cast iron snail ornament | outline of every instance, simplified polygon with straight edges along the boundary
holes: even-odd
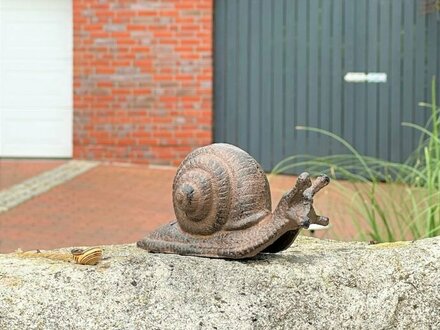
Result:
[[[274,253],[284,250],[290,246],[296,238],[301,228],[308,228],[310,224],[328,225],[328,218],[316,215],[313,206],[313,196],[330,182],[328,176],[320,176],[312,183],[308,173],[302,173],[298,178],[295,186],[282,197],[275,211],[271,214],[271,199],[269,183],[263,170],[256,160],[244,151],[233,145],[218,143],[196,149],[185,158],[178,169],[173,184],[173,202],[176,220],[147,235],[143,240],[137,242],[138,246],[151,252],[168,253],[208,257],[239,259],[252,257],[261,252]]]

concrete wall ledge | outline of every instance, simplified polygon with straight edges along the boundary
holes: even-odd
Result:
[[[104,260],[96,266],[77,265],[68,260],[69,249],[0,255],[0,329],[309,329],[395,329],[440,329],[440,237],[412,242],[401,242],[372,245],[356,242],[339,242],[300,237],[291,248],[281,254],[261,255],[254,259],[245,261],[233,261],[172,255],[150,254],[132,245],[104,246]]]

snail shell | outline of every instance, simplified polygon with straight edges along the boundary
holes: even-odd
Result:
[[[92,247],[94,248],[89,248],[85,250],[81,249],[75,249],[71,250],[71,252],[76,263],[84,265],[95,265],[102,260],[102,256],[103,250],[100,248]]]
[[[182,230],[192,234],[209,235],[222,230],[236,230],[250,227],[268,215],[271,210],[271,199],[269,185],[265,174],[260,165],[248,154],[235,146],[226,144],[215,144],[197,149],[188,155],[177,170],[173,185],[173,205],[177,220]]]

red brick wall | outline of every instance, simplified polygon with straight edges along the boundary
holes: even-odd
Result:
[[[212,0],[74,0],[74,158],[177,165],[189,151],[198,146],[212,143],[212,29],[213,5]]]

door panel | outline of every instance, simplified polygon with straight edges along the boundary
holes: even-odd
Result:
[[[0,156],[7,157],[72,157],[72,109],[73,105],[72,68],[73,37],[72,22],[72,5],[70,0],[31,0],[0,0]]]

